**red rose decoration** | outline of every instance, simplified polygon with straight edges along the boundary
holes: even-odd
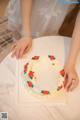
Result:
[[[28,65],[30,63],[27,63],[24,67],[24,73],[28,72],[27,71]]]
[[[60,71],[61,76],[64,77],[65,73],[64,69]]]
[[[27,68],[29,64],[28,62],[24,67],[25,68]]]
[[[39,56],[35,56],[31,58],[34,60],[38,60],[39,58]]]
[[[28,82],[28,86],[32,88],[33,86],[32,82],[28,81],[27,84]]]
[[[62,85],[58,87],[57,90],[58,91],[62,89],[64,87]]]
[[[46,95],[50,94],[50,92],[45,90],[43,90],[40,92]]]
[[[30,71],[29,74],[28,74],[31,79],[34,77],[34,72],[32,71]]]
[[[53,55],[49,55],[50,60],[55,60],[55,57]]]

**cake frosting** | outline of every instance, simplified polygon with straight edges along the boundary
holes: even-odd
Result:
[[[30,61],[25,64],[24,67],[24,79],[26,87],[27,88],[33,92],[33,93],[38,94],[43,96],[44,95],[52,95],[56,92],[58,92],[62,89],[63,89],[64,73],[63,65],[62,67],[59,62],[55,56],[53,55],[48,55],[46,56],[33,56],[30,60]]]

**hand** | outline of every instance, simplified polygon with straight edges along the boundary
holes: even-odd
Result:
[[[17,60],[18,59],[22,57],[24,53],[29,51],[32,45],[32,38],[30,37],[28,38],[24,37],[22,38],[15,43],[12,47],[12,57],[16,56]]]
[[[64,70],[65,70],[64,83],[64,88],[68,91],[72,91],[73,90],[78,86],[79,82],[79,78],[76,71],[74,67],[70,67],[69,65],[66,65]]]

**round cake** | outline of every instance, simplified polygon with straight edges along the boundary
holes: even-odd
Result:
[[[54,55],[49,55],[45,56],[33,56],[29,62],[24,65],[24,79],[26,87],[27,88],[31,91],[36,94],[43,95],[41,96],[46,95],[52,95],[56,92],[59,92],[63,87],[64,75],[64,71],[63,66],[61,66],[57,59]]]

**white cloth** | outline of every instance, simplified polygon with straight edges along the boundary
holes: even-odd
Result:
[[[59,0],[33,0],[32,13],[32,17],[31,22],[32,20],[31,24],[32,22],[32,34],[33,32],[34,36],[38,36],[36,34],[38,33],[39,36],[46,34],[58,34],[58,31],[60,27],[61,26],[64,19],[67,13],[72,9],[74,5],[73,6],[69,4],[65,4]],[[21,3],[20,1],[22,0],[10,0],[10,2],[8,8],[8,18],[9,28],[21,32],[22,28],[22,19],[21,15],[22,17],[21,10]],[[73,0],[68,0],[71,1]]]
[[[46,104],[41,102],[35,97],[34,97],[29,93],[25,90],[24,89],[23,81],[22,79],[18,79],[19,76],[16,76],[15,84],[14,89],[15,90],[9,89],[8,93],[4,94],[0,94],[0,111],[7,111],[9,115],[9,119],[12,120],[23,120],[23,118],[29,120],[80,120],[80,85],[72,92],[66,94],[66,104],[55,104],[55,102],[51,103],[51,106],[50,104]],[[67,54],[63,51],[66,45],[68,46],[67,51],[68,53],[70,43],[70,39],[65,37],[61,37],[57,36],[59,37],[51,37],[36,39],[36,44],[39,44],[36,46],[38,50],[38,45],[41,45],[39,46],[40,48],[42,47],[43,49],[44,43],[46,44],[44,48],[44,51],[46,48],[46,52],[45,54],[47,54],[47,46],[49,45],[50,48],[50,42],[53,43],[54,41],[58,43],[56,44],[59,44],[58,51],[60,51],[60,53],[58,53],[60,60],[60,61],[64,62],[64,58],[60,57],[61,55],[66,56]],[[7,61],[8,61],[9,69],[9,71],[12,71],[12,68],[14,68],[14,64],[17,62],[15,60],[13,65],[12,63],[10,66],[10,54],[6,59],[6,60],[2,62],[3,64]],[[24,62],[26,62],[26,59],[22,59],[24,60],[17,61],[18,65],[20,65],[15,67],[19,68],[23,65]],[[77,65],[77,69],[80,79],[80,60],[79,58]],[[51,49],[53,47],[56,45],[51,44]],[[17,70],[18,74],[20,70],[20,74],[22,70],[21,68],[18,72]],[[7,72],[5,68],[4,73],[6,73]],[[11,72],[10,73],[13,77],[13,73]],[[36,51],[36,53],[37,55],[39,51]],[[42,41],[43,39],[43,43],[41,43],[41,39]],[[18,64],[20,63],[22,63],[22,64]],[[1,75],[0,78],[1,80]],[[7,75],[6,78],[7,80]],[[4,80],[3,78],[2,81]],[[40,41],[38,41],[39,39]],[[64,44],[65,42],[65,46]],[[44,52],[42,53],[44,54]]]
[[[11,58],[11,55],[8,56],[4,59],[2,63],[0,63],[0,93],[2,93],[2,94],[7,92],[8,88],[13,88],[15,84],[16,72],[16,66],[17,62],[16,61],[18,60]],[[5,73],[5,71],[6,71],[6,72]]]

